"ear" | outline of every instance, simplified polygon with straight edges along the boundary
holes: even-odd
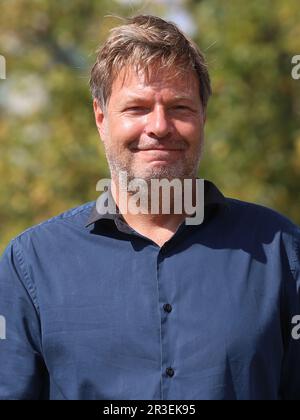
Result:
[[[102,110],[98,101],[96,100],[98,99],[94,99],[93,102],[93,104],[95,119],[98,130],[99,133],[101,138],[103,137],[104,133],[105,121],[106,123],[105,117],[106,119],[104,111]]]

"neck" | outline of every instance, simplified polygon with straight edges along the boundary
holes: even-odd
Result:
[[[119,184],[117,179],[112,178],[111,189],[112,195],[124,219],[133,229],[157,243],[161,245],[171,238],[185,219],[187,215],[185,211],[184,198],[184,192],[183,181],[181,184],[183,189],[169,188],[169,197],[167,197],[167,208],[164,207],[164,201],[166,204],[166,195],[163,196],[162,189],[143,188],[135,191],[129,191]],[[195,197],[196,179],[192,179],[192,200],[194,206],[195,204]],[[131,205],[138,203],[138,208]]]

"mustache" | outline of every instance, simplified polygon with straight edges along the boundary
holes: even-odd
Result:
[[[188,147],[188,143],[184,140],[169,140],[159,141],[155,139],[148,139],[150,140],[137,141],[133,142],[130,146],[130,149],[134,151],[158,150],[186,150]]]

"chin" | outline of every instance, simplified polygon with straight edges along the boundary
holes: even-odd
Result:
[[[159,165],[161,166],[156,166],[151,168],[150,170],[146,171],[137,172],[133,177],[145,179],[143,180],[148,181],[152,179],[166,179],[170,180],[178,178],[178,179],[189,178],[191,177],[186,171],[178,170],[178,168],[173,168],[167,165]]]

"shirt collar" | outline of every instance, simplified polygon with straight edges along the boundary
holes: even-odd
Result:
[[[227,200],[218,188],[210,181],[204,179],[204,187],[205,207],[211,206],[226,207],[228,206]],[[116,214],[112,213],[108,213],[102,214],[98,213],[97,208],[95,204],[88,218],[87,222],[85,226],[87,227],[94,223],[104,219],[107,220],[114,220],[119,219],[123,220],[123,218],[119,211],[118,207],[116,205]],[[101,196],[105,194],[110,194],[109,190],[108,192],[102,194]]]

